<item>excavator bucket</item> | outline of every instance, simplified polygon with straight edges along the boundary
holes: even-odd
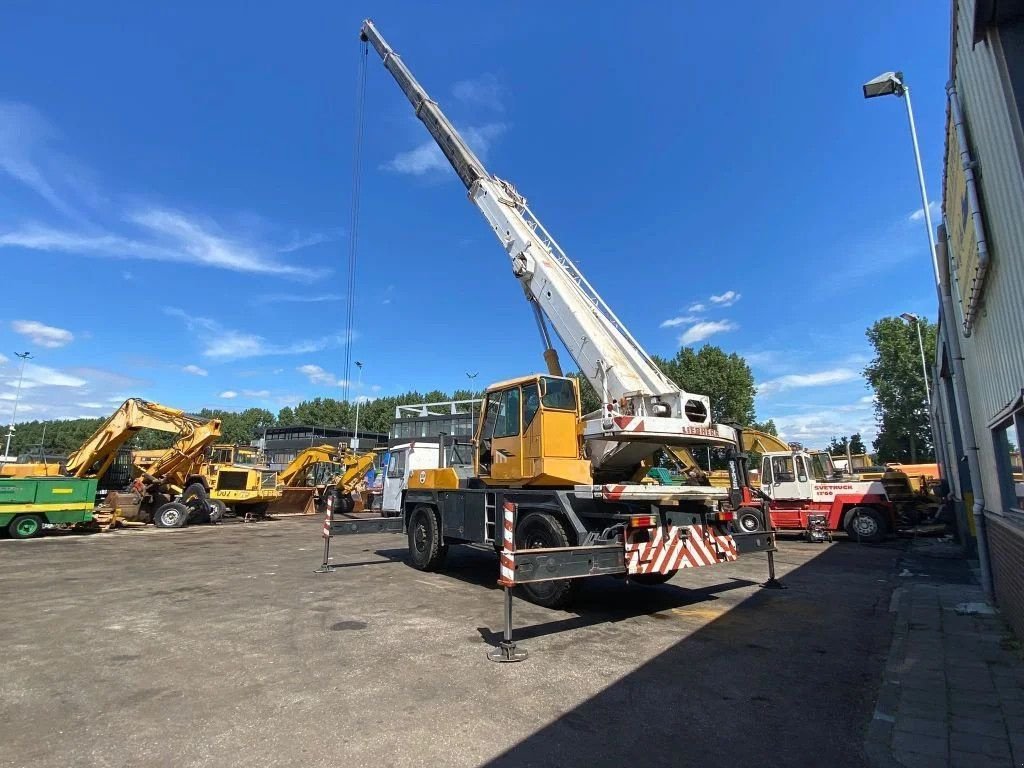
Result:
[[[281,489],[283,495],[272,503],[267,511],[271,514],[312,514],[316,512],[315,505],[315,499],[316,489],[312,487],[293,487]]]

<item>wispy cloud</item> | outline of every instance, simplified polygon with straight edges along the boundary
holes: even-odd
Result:
[[[277,252],[284,254],[290,253],[324,243],[333,241],[337,239],[337,235],[326,233],[312,233],[312,234],[301,236],[296,235],[284,245],[277,247]]]
[[[251,235],[228,232],[208,218],[161,206],[150,206],[124,211],[90,188],[81,178],[85,173],[52,146],[59,134],[33,106],[0,100],[0,171],[36,193],[66,220],[53,223],[28,222],[0,230],[0,248],[14,248],[94,257],[182,262],[219,269],[310,280],[325,272],[283,262],[277,256],[326,240],[326,234],[294,238],[282,246],[256,240]],[[80,212],[74,203],[81,201],[96,221]]]
[[[664,320],[660,325],[661,328],[671,328],[696,322],[698,318],[691,315],[687,315],[685,316],[678,316]]]
[[[715,305],[721,307],[727,307],[731,306],[741,299],[741,295],[733,290],[729,290],[720,295],[710,295],[709,300]]]
[[[214,360],[225,361],[264,356],[304,354],[320,351],[330,346],[342,343],[344,339],[340,336],[328,336],[317,339],[297,341],[285,344],[272,343],[259,335],[225,327],[215,320],[209,318],[194,316],[178,308],[165,308],[165,314],[180,318],[188,329],[199,336],[202,347],[201,356]]]
[[[478,77],[457,82],[452,88],[453,95],[459,100],[470,105],[479,106],[499,112],[505,111],[502,98],[503,89],[497,77],[489,73],[484,73]]]
[[[41,386],[79,388],[86,386],[88,382],[84,379],[52,368],[31,363],[27,363],[24,367],[24,378],[21,387],[28,389]],[[18,376],[15,371],[9,371],[3,383],[16,388],[18,381]]]
[[[27,338],[38,347],[51,348],[58,348],[66,345],[74,340],[74,335],[68,330],[44,324],[34,320],[16,320],[11,323],[12,329],[17,333]]]
[[[266,389],[254,390],[246,389],[242,390],[242,394],[247,397],[258,398],[264,398],[269,397],[270,391]]]
[[[238,394],[236,391],[230,390],[225,390],[220,393],[218,397],[225,399],[233,399],[237,398]]]
[[[917,209],[909,215],[908,219],[912,222],[921,222],[925,220],[924,209],[923,207]],[[937,218],[941,212],[941,207],[936,201],[929,201],[929,213],[933,219]]]
[[[707,308],[705,304],[701,303],[694,303],[689,306],[687,311],[693,313],[705,312]]]
[[[339,294],[266,294],[252,297],[251,302],[255,304],[280,303],[315,303],[340,301],[344,299],[344,296]]]
[[[739,327],[736,323],[726,320],[718,321],[706,321],[695,324],[680,336],[679,343],[684,346],[703,341],[717,334],[730,331],[735,330]]]
[[[813,447],[824,447],[833,436],[847,436],[857,433],[861,434],[864,440],[869,443],[876,433],[877,429],[870,413],[853,413],[846,411],[838,411],[834,408],[823,408],[819,411],[790,416],[772,416],[783,440],[800,441]]]
[[[382,166],[386,170],[398,173],[416,176],[447,171],[454,173],[449,163],[434,140],[430,139],[405,152],[401,152]],[[470,126],[459,130],[467,143],[479,156],[481,160],[485,161],[493,142],[505,132],[507,126],[503,123],[491,123],[479,126]]]
[[[183,366],[182,371],[193,375],[204,377],[208,375],[208,371],[194,364],[191,364]]]
[[[299,367],[295,370],[307,377],[311,384],[329,387],[340,387],[345,385],[345,380],[339,378],[317,365],[311,364],[307,364]]]
[[[828,370],[801,374],[791,374],[768,380],[757,385],[757,393],[766,394],[799,388],[830,386],[856,380],[862,375],[856,371],[848,368],[836,368]]]

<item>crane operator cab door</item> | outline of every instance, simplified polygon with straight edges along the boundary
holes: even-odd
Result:
[[[478,476],[491,485],[563,487],[591,483],[591,469],[589,460],[583,457],[579,424],[579,397],[576,383],[570,378],[539,375],[495,385],[487,392],[476,443],[476,463]]]
[[[487,392],[477,446],[478,475],[482,478],[488,478],[497,482],[516,482],[522,479],[523,452],[521,428],[522,388],[516,384],[511,386],[497,387]]]

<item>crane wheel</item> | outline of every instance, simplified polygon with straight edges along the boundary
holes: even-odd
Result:
[[[852,539],[862,543],[877,543],[882,541],[886,534],[886,526],[883,516],[875,508],[862,506],[850,509],[847,513],[844,527],[848,535]]]
[[[743,534],[755,533],[764,530],[764,524],[761,513],[759,511],[749,507],[743,507],[736,511],[734,518],[734,526],[736,533]]]
[[[166,528],[180,528],[186,525],[189,516],[191,511],[189,507],[179,502],[172,502],[161,505],[156,511],[154,515],[154,522],[157,527]]]
[[[566,547],[573,545],[561,521],[552,514],[544,512],[529,512],[520,519],[516,529],[516,550]],[[544,607],[555,609],[567,608],[575,598],[581,586],[580,580],[574,579],[555,580],[523,584],[519,588],[527,600]]]
[[[433,508],[421,505],[414,508],[410,516],[408,526],[409,557],[411,565],[419,571],[438,571],[442,566],[448,549],[443,542],[439,516]]]

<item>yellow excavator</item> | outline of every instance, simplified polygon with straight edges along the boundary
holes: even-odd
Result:
[[[282,494],[281,499],[272,506],[272,511],[308,513],[323,507],[333,496],[335,511],[344,512],[356,511],[358,505],[352,494],[374,465],[377,455],[373,452],[359,455],[328,443],[304,449],[278,475],[279,488]]]
[[[128,489],[109,493],[94,513],[94,520],[102,527],[111,527],[124,521],[140,523],[154,522],[158,527],[179,528],[191,521],[217,522],[221,510],[210,504],[205,480],[196,470],[198,459],[220,435],[221,423],[219,419],[206,420],[187,415],[183,411],[133,397],[116,410],[82,446],[69,456],[65,466],[67,475],[80,478],[102,476],[110,467],[122,446],[141,429],[151,429],[178,435],[173,445],[154,460],[134,466],[135,478]]]

